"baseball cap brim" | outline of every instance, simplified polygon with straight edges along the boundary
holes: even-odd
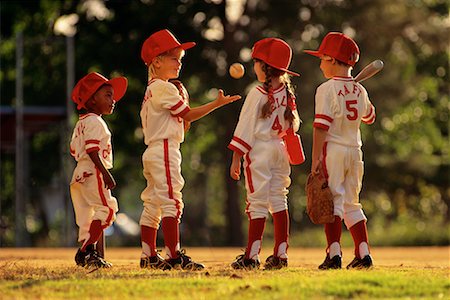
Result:
[[[183,43],[178,47],[180,47],[184,50],[186,50],[194,47],[197,44],[194,42],[185,42],[187,43]]]
[[[312,50],[305,50],[302,52],[309,54],[320,58],[323,54],[318,51]]]
[[[128,81],[125,77],[118,77],[108,80],[105,84],[111,85],[114,91],[114,101],[117,102],[124,96],[127,89]]]

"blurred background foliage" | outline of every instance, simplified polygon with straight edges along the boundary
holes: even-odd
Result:
[[[182,41],[195,41],[197,46],[187,51],[180,78],[190,91],[192,107],[214,99],[218,88],[244,96],[255,81],[250,56],[251,48],[255,41],[265,37],[281,37],[292,46],[294,53],[291,69],[302,74],[292,80],[296,88],[298,108],[304,123],[300,131],[307,156],[311,153],[315,89],[325,80],[320,72],[318,60],[303,53],[303,49],[316,49],[327,31],[340,31],[352,36],[359,44],[362,56],[353,73],[355,74],[374,59],[382,59],[386,66],[380,74],[364,83],[377,110],[377,122],[371,126],[362,125],[365,172],[361,201],[368,217],[369,236],[373,245],[448,245],[450,220],[449,155],[449,2],[445,0],[162,0],[9,1],[0,2],[1,22],[0,60],[1,107],[15,107],[15,38],[20,30],[24,35],[24,102],[26,106],[66,106],[66,39],[55,31],[55,22],[69,16],[74,21],[75,37],[76,81],[90,71],[98,71],[107,76],[126,75],[129,80],[128,92],[117,106],[114,114],[105,118],[112,132],[115,160],[112,172],[118,184],[114,192],[118,199],[121,212],[135,222],[139,220],[142,207],[140,194],[146,184],[142,175],[141,156],[145,149],[140,128],[139,110],[147,81],[147,71],[140,58],[140,49],[143,42],[151,33],[167,27]],[[231,154],[226,148],[234,130],[242,103],[238,102],[216,111],[193,124],[182,147],[185,209],[182,226],[182,244],[199,246],[241,246],[246,235],[247,222],[244,212],[245,189],[242,180],[236,183],[228,176]],[[54,126],[28,137],[29,157],[25,216],[16,216],[14,212],[14,153],[6,150],[1,152],[1,246],[14,246],[14,226],[16,218],[25,218],[29,245],[42,246],[75,245],[75,225],[70,221],[71,236],[61,230],[63,223],[73,219],[57,207],[46,208],[45,200],[51,190],[60,187],[59,202],[70,203],[61,173],[67,171],[66,160],[73,160],[68,153],[69,132]],[[309,159],[305,164],[293,167],[289,201],[291,220],[291,246],[317,246],[325,243],[321,227],[311,224],[306,215],[304,186],[310,164]],[[140,236],[120,235],[118,229],[108,240],[111,245],[140,246]],[[235,61],[243,63],[247,71],[243,79],[235,80],[227,75],[228,66]],[[272,227],[269,220],[265,238],[271,240]],[[344,234],[344,243],[350,244],[350,237]]]

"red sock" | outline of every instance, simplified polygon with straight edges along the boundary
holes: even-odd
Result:
[[[141,243],[146,243],[150,248],[150,256],[154,256],[157,254],[156,247],[157,230],[158,229],[147,226],[142,225],[141,228]]]
[[[360,255],[359,250],[359,246],[362,242],[366,242],[368,246],[368,235],[367,231],[366,222],[367,221],[363,220],[354,225],[349,229],[353,239],[355,247],[355,255],[357,258],[361,258]]]
[[[274,236],[275,240],[274,255],[276,258],[278,255],[279,247],[282,243],[286,243],[286,251],[288,247],[289,225],[289,215],[287,210],[283,210],[272,215],[274,224]]]
[[[162,230],[163,230],[165,246],[169,249],[171,258],[177,258],[178,256],[176,252],[178,251],[177,247],[179,244],[179,227],[178,220],[174,217],[164,217],[162,220]]]
[[[335,215],[335,219],[333,223],[326,223],[325,226],[325,232],[327,240],[327,250],[329,249],[330,245],[336,242],[340,244],[340,240],[342,231],[342,226],[340,217],[336,216]]]
[[[263,234],[265,226],[265,218],[260,218],[256,219],[252,219],[249,221],[248,238],[248,244],[246,249],[246,253],[245,257],[250,259],[250,253],[252,249],[252,246],[255,241],[261,241],[262,239]],[[258,254],[259,254],[261,247],[258,250]]]
[[[103,228],[100,220],[93,220],[91,223],[90,227],[89,232],[90,235],[88,240],[84,242],[81,248],[81,251],[86,251],[86,247],[97,242],[103,230]]]

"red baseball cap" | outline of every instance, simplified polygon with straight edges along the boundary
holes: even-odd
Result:
[[[195,46],[197,44],[194,42],[188,42],[181,44],[169,30],[164,29],[150,35],[144,42],[141,49],[141,57],[145,64],[149,65],[155,57],[165,52],[179,47],[186,50]]]
[[[334,58],[338,60],[351,66],[354,66],[359,59],[360,52],[358,46],[354,40],[342,33],[336,32],[329,32],[324,38],[318,50],[317,51],[311,50],[304,50],[305,53],[313,55],[319,57],[326,55]]]
[[[128,83],[127,78],[123,77],[117,77],[109,80],[101,74],[96,72],[92,72],[82,78],[78,82],[75,86],[72,92],[72,99],[77,105],[77,109],[86,108],[85,105],[91,96],[102,86],[106,84],[111,85],[114,91],[114,101],[116,102],[120,100],[124,95],[126,91]]]
[[[295,76],[299,76],[299,74],[294,72],[287,69],[290,64],[292,56],[292,51],[289,45],[284,41],[280,39],[276,38],[265,38],[255,43],[253,47],[252,54],[252,59],[258,59],[264,62],[270,66],[288,73]]]

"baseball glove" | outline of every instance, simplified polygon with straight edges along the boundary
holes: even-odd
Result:
[[[316,175],[311,173],[308,177],[306,186],[307,202],[307,213],[311,221],[315,224],[321,224],[330,223],[334,222],[334,211],[333,196],[329,187],[328,188],[328,183],[324,176],[320,173]]]

